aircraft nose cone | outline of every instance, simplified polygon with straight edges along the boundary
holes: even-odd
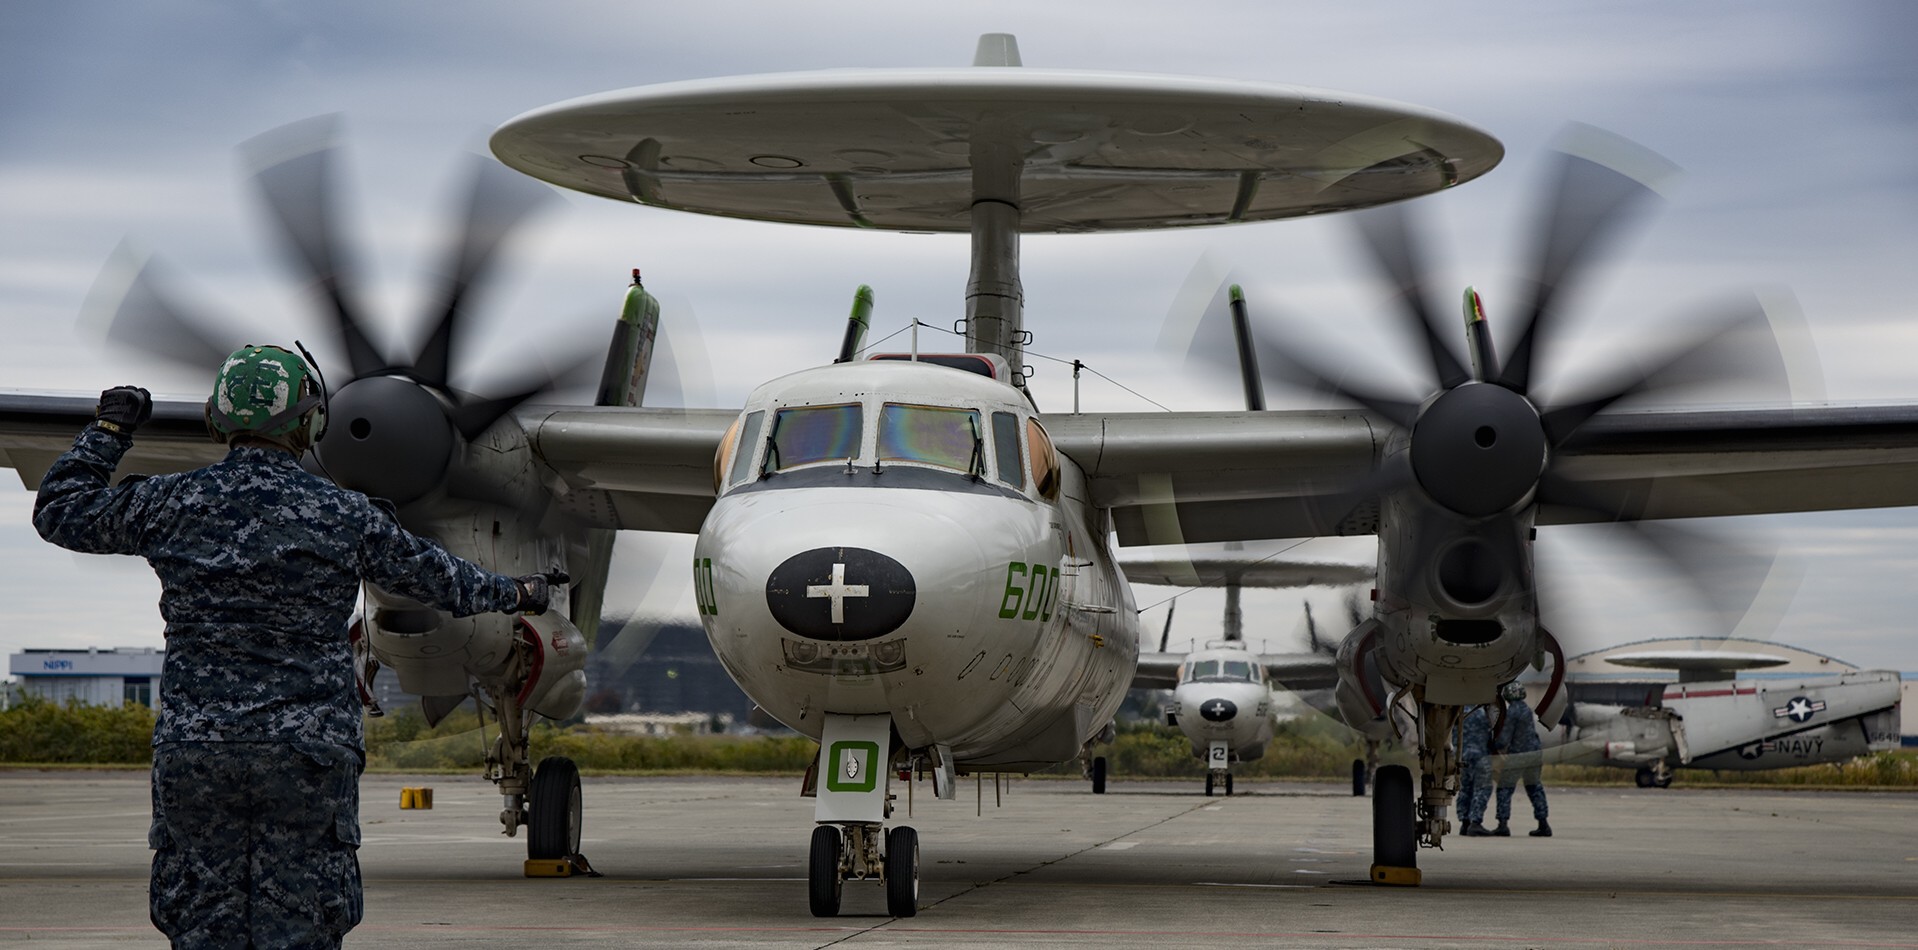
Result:
[[[770,613],[786,630],[806,638],[833,641],[854,641],[876,639],[897,629],[909,619],[918,596],[912,574],[899,561],[878,552],[854,547],[822,547],[789,557],[771,572],[766,583],[766,599]]]
[[[1226,722],[1235,718],[1238,711],[1237,705],[1230,700],[1216,698],[1207,701],[1200,706],[1200,714],[1205,720],[1213,722]]]

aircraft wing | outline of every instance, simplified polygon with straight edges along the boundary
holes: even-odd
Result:
[[[719,444],[739,413],[733,410],[608,407],[543,408],[521,409],[515,413],[538,457],[564,482],[560,504],[595,526],[688,533],[697,532],[714,500],[714,461]]]
[[[600,527],[683,532],[696,532],[713,500],[712,464],[718,444],[738,413],[728,410],[526,406],[516,410],[511,417],[526,432],[538,458],[551,470],[562,505],[588,523]],[[15,469],[27,489],[35,491],[44,472],[93,418],[97,397],[70,394],[0,393],[0,463]],[[141,428],[118,473],[156,474],[193,469],[223,459],[227,449],[208,438],[200,401],[162,398],[155,401],[153,419]]]
[[[1294,691],[1301,691],[1332,688],[1338,684],[1338,673],[1334,655],[1321,653],[1295,653],[1291,654],[1258,654],[1257,659],[1264,668],[1268,677],[1275,685]]]
[[[98,396],[42,393],[0,392],[0,464],[15,469],[27,490],[37,490],[42,476],[56,458],[72,446],[75,437],[93,420]],[[216,462],[225,456],[226,448],[210,439],[204,420],[204,401],[163,398],[155,399],[152,419],[139,430],[133,447],[117,470],[119,474],[158,474],[188,470]]]
[[[1199,556],[1186,560],[1175,558],[1136,559],[1121,554],[1119,564],[1128,581],[1141,584],[1188,587],[1220,587],[1229,583],[1261,588],[1339,587],[1372,581],[1376,572],[1372,565],[1340,563],[1288,561],[1275,558],[1252,562]]]
[[[1370,475],[1392,429],[1358,409],[1043,415],[1057,448],[1084,468],[1090,502],[1113,509],[1114,525],[1124,545],[1225,541],[1372,533],[1376,521],[1347,494]],[[1562,446],[1558,469],[1623,518],[1675,518],[1918,505],[1918,404],[1774,408],[1669,409],[1608,413],[1592,418]],[[1600,517],[1589,511],[1545,506],[1539,512],[1539,524],[1575,523]]]
[[[1177,685],[1180,665],[1185,658],[1186,653],[1141,652],[1131,687],[1137,689],[1171,689]]]

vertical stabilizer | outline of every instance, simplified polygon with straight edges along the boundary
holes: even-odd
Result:
[[[659,324],[660,302],[643,288],[639,269],[635,268],[618,321],[615,325],[594,403],[599,406],[640,406],[644,393]],[[597,528],[588,530],[575,576],[579,578],[572,590],[572,623],[581,631],[587,644],[595,644],[604,603],[616,530]]]

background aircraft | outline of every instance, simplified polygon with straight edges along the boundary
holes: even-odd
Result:
[[[1785,657],[1759,653],[1709,649],[1640,651],[1608,658],[1610,663],[1654,670],[1677,670],[1679,683],[1651,686],[1642,704],[1618,704],[1618,688],[1604,689],[1605,696],[1595,702],[1573,685],[1571,707],[1559,723],[1540,723],[1544,761],[1634,769],[1639,787],[1669,787],[1675,769],[1755,771],[1837,762],[1899,746],[1900,678],[1898,672],[1862,670],[1831,674],[1739,679],[1738,672],[1785,664]]]
[[[1221,787],[1227,796],[1234,792],[1231,764],[1260,758],[1273,735],[1275,723],[1293,695],[1323,696],[1329,707],[1330,689],[1337,681],[1330,644],[1321,644],[1313,628],[1306,628],[1310,653],[1266,653],[1270,640],[1247,641],[1241,599],[1241,589],[1346,586],[1371,580],[1374,570],[1366,565],[1288,561],[1284,557],[1286,547],[1269,545],[1252,548],[1237,542],[1221,545],[1196,545],[1177,551],[1138,549],[1121,552],[1120,567],[1133,584],[1223,588],[1226,606],[1218,639],[1190,652],[1165,652],[1170,632],[1170,612],[1155,653],[1141,653],[1133,688],[1170,689],[1173,695],[1164,710],[1166,724],[1177,726],[1192,744],[1193,754],[1206,764],[1205,793],[1209,796]],[[1103,762],[1094,761],[1094,792],[1103,791]]]

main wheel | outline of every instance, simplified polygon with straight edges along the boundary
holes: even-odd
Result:
[[[1416,869],[1417,835],[1413,798],[1414,785],[1409,768],[1402,765],[1382,766],[1375,775],[1373,805],[1375,867]]]
[[[1648,768],[1641,768],[1636,771],[1635,778],[1636,786],[1640,788],[1649,788],[1653,786],[1655,779],[1654,773]]]
[[[888,914],[897,918],[916,916],[919,891],[919,847],[915,829],[899,825],[886,833],[885,882]]]
[[[1674,775],[1667,775],[1662,778],[1654,777],[1653,785],[1658,788],[1669,788],[1675,777]]]
[[[815,827],[812,835],[808,868],[809,902],[811,913],[819,918],[837,916],[840,909],[843,884],[839,867],[843,843],[840,831],[836,826],[822,824]]]
[[[582,795],[578,768],[570,758],[551,756],[540,761],[528,791],[530,810],[527,841],[528,857],[534,859],[556,859],[578,854],[580,850],[582,815]]]
[[[1367,780],[1365,760],[1355,759],[1352,764],[1352,793],[1354,797],[1363,797],[1366,793]]]
[[[1205,778],[1205,796],[1210,797],[1214,796],[1215,784],[1215,777],[1213,773],[1208,772]]]
[[[1107,762],[1104,756],[1093,758],[1092,767],[1092,790],[1094,794],[1104,794],[1106,790]]]
[[[1225,777],[1225,796],[1231,796],[1234,792],[1234,778],[1229,772]]]

